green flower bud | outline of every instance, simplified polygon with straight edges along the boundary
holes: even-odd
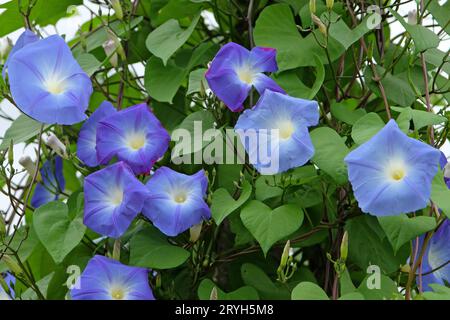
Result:
[[[14,274],[19,275],[23,273],[23,272],[18,263],[10,256],[5,254],[2,259],[3,262],[7,265],[8,269],[14,273]]]
[[[111,5],[115,12],[116,17],[120,20],[123,20],[123,11],[120,2],[120,0],[110,0]]]
[[[326,36],[327,34],[327,29],[323,22],[320,19],[320,18],[313,14],[312,15],[312,20],[314,23],[318,28],[321,33]]]
[[[316,12],[316,1],[314,0],[310,0],[309,5],[309,7],[311,14],[315,14]]]
[[[332,10],[332,9],[334,5],[334,0],[326,0],[326,6],[328,10]]]
[[[343,236],[342,239],[340,250],[340,256],[341,260],[345,262],[348,256],[348,233],[349,232],[345,231]]]
[[[10,146],[8,150],[8,162],[10,166],[12,166],[14,162],[14,149],[13,151],[14,144],[12,139],[10,142]]]

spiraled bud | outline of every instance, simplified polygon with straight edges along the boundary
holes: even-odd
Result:
[[[34,177],[36,170],[37,170],[35,162],[33,162],[29,156],[22,156],[19,160],[19,164],[26,169],[26,170],[31,177]],[[41,177],[39,172],[38,171],[37,180],[37,181],[41,181]]]
[[[309,7],[311,14],[315,14],[316,12],[316,1],[314,0],[310,0],[309,5]]]
[[[107,40],[102,45],[106,55],[110,57],[109,60],[111,64],[113,67],[117,67],[118,65],[118,56],[116,52],[115,51],[116,47],[114,41],[112,40]]]
[[[5,38],[0,40],[0,60],[6,60],[6,58],[11,50],[13,46],[11,39],[7,38]]]
[[[340,257],[342,261],[346,261],[346,260],[348,256],[348,233],[346,230],[343,235],[341,244],[340,249]]]
[[[412,10],[408,12],[408,23],[412,25],[416,25],[417,23],[417,10]]]
[[[334,0],[326,0],[326,6],[328,10],[332,10],[332,9],[334,5]]]
[[[288,240],[285,245],[283,251],[280,263],[280,268],[284,269],[287,264],[288,259],[290,255],[290,241]]]
[[[201,222],[198,224],[193,226],[189,229],[190,233],[190,241],[194,243],[199,239],[202,230],[202,226],[203,222]]]
[[[216,286],[214,286],[211,291],[210,296],[210,300],[218,300],[218,292]]]
[[[405,273],[409,273],[411,270],[411,268],[409,264],[404,264],[406,265],[401,266],[401,269],[400,267],[401,272]]]
[[[320,19],[320,18],[313,14],[312,15],[312,19],[314,23],[319,29],[319,30],[322,34],[326,36],[327,34],[327,29],[326,27]]]
[[[0,239],[2,239],[6,234],[6,225],[3,215],[4,214],[0,212]]]
[[[120,20],[123,20],[123,11],[119,0],[110,0],[111,5],[115,12],[116,17]]]
[[[64,158],[67,158],[67,154],[65,145],[59,140],[57,136],[56,136],[52,133],[50,133],[47,139],[46,144],[46,145],[52,149],[55,153]]]
[[[12,166],[14,162],[14,144],[12,139],[10,142],[10,145],[8,151],[8,162],[10,166]]]
[[[2,259],[2,261],[6,264],[10,271],[17,275],[22,274],[22,270],[16,261],[10,256],[5,254]]]
[[[112,258],[118,261],[120,261],[121,243],[120,239],[116,239],[114,243],[113,250]]]

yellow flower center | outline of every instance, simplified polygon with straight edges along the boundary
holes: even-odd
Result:
[[[278,127],[279,127],[279,135],[281,139],[285,140],[290,138],[294,132],[294,127],[291,121],[284,121],[280,123]]]
[[[187,197],[186,195],[187,194],[183,192],[179,192],[174,195],[174,200],[175,202],[180,204],[185,202]]]
[[[111,296],[113,300],[123,300],[125,296],[124,290],[123,290],[120,288],[113,288],[111,291]]]
[[[400,181],[406,176],[407,172],[407,168],[402,160],[393,160],[395,161],[390,161],[390,162],[387,168],[387,174],[389,178],[395,182],[399,182]]]
[[[240,69],[238,69],[237,73],[240,80],[248,84],[252,84],[254,75],[253,74],[248,67],[244,67]]]
[[[65,82],[54,78],[50,78],[52,79],[48,79],[45,83],[45,87],[48,92],[52,94],[58,95],[64,92],[66,88]]]
[[[141,133],[136,133],[138,134],[134,134],[128,137],[127,141],[130,148],[136,151],[140,149],[144,146],[146,141],[145,136],[145,134]]]
[[[123,191],[119,189],[116,189],[112,191],[110,198],[111,202],[114,206],[118,206],[122,203],[123,199]]]

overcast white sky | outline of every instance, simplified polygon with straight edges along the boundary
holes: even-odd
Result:
[[[82,6],[77,6],[77,14],[67,18],[62,19],[57,23],[56,28],[52,26],[48,26],[44,30],[47,35],[55,34],[66,35],[66,39],[70,39],[73,38],[79,26],[90,19],[90,14],[88,9]],[[27,147],[22,143],[14,146],[15,162],[14,166],[18,169],[22,169],[17,160],[23,155],[30,155],[31,159],[36,159],[33,147],[31,146]],[[21,112],[5,100],[4,102],[0,102],[0,108],[13,118],[16,118]],[[406,15],[411,10],[416,8],[415,2],[412,2],[401,6],[400,15]],[[0,210],[6,210],[9,206],[9,199],[1,193],[0,195]],[[0,137],[3,136],[10,123],[0,118]],[[397,22],[393,24],[392,32],[394,35],[403,31],[403,27]],[[19,30],[7,36],[9,37],[14,43],[23,30]],[[450,40],[441,42],[440,49],[444,51],[448,50],[450,47]],[[450,144],[447,142],[443,149],[444,153],[450,158]],[[96,5],[94,5],[88,1],[84,0],[84,4],[96,11]],[[431,24],[432,20],[427,20],[425,24]],[[7,2],[7,0],[0,0],[0,4]],[[208,19],[212,17],[212,15],[208,15]],[[444,3],[445,1],[440,0],[440,3]]]

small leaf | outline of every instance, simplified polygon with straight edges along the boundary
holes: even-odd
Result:
[[[148,227],[143,229],[133,236],[130,242],[130,264],[136,266],[158,269],[167,269],[174,268],[184,263],[191,254],[183,248],[173,245],[168,242],[166,237],[153,227]]]
[[[291,299],[294,300],[329,300],[328,296],[323,289],[316,284],[315,284],[311,282],[300,282],[292,291]]]
[[[11,125],[6,131],[4,137],[0,146],[0,150],[4,150],[10,146],[11,140],[13,140],[14,144],[20,143],[25,141],[35,136],[39,133],[42,123],[38,122],[24,114],[21,114]],[[49,126],[44,126],[45,128]]]
[[[217,300],[259,300],[258,292],[252,287],[248,286],[244,286],[232,292],[226,293],[219,288],[217,286],[214,282],[209,279],[204,279],[200,284],[198,288],[198,295],[200,300],[210,300],[212,290],[216,287],[217,296]]]
[[[304,216],[303,211],[298,207],[294,205],[284,205],[273,210],[263,203],[255,200],[253,200],[246,205],[241,211],[241,219],[246,228],[251,232],[260,245],[265,255],[274,243],[288,236],[297,230],[302,224]]]
[[[348,180],[346,166],[343,160],[349,151],[342,138],[338,134],[337,132],[330,128],[326,127],[321,127],[313,130],[311,133],[311,139],[315,148],[315,153],[312,160],[318,167],[332,177],[337,183],[342,184]]]
[[[201,15],[199,13],[192,21],[190,25],[187,29],[182,29],[176,19],[170,19],[149,34],[146,41],[146,46],[150,52],[163,60],[164,65],[166,65],[169,58],[188,40],[195,28]]]
[[[353,126],[351,135],[354,141],[359,145],[369,140],[380,130],[385,126],[385,124],[378,114],[374,113],[369,113],[358,120]]]
[[[436,227],[436,220],[432,217],[419,216],[410,218],[407,215],[403,214],[398,216],[382,217],[378,217],[378,221],[385,232],[395,252],[404,244],[415,238],[420,235],[432,230]]]
[[[242,186],[241,193],[239,199],[235,200],[233,199],[225,188],[220,188],[215,191],[212,196],[212,201],[211,210],[212,216],[218,226],[229,214],[230,214],[239,208],[247,201],[251,194],[252,190],[252,186],[246,181],[244,181]]]

